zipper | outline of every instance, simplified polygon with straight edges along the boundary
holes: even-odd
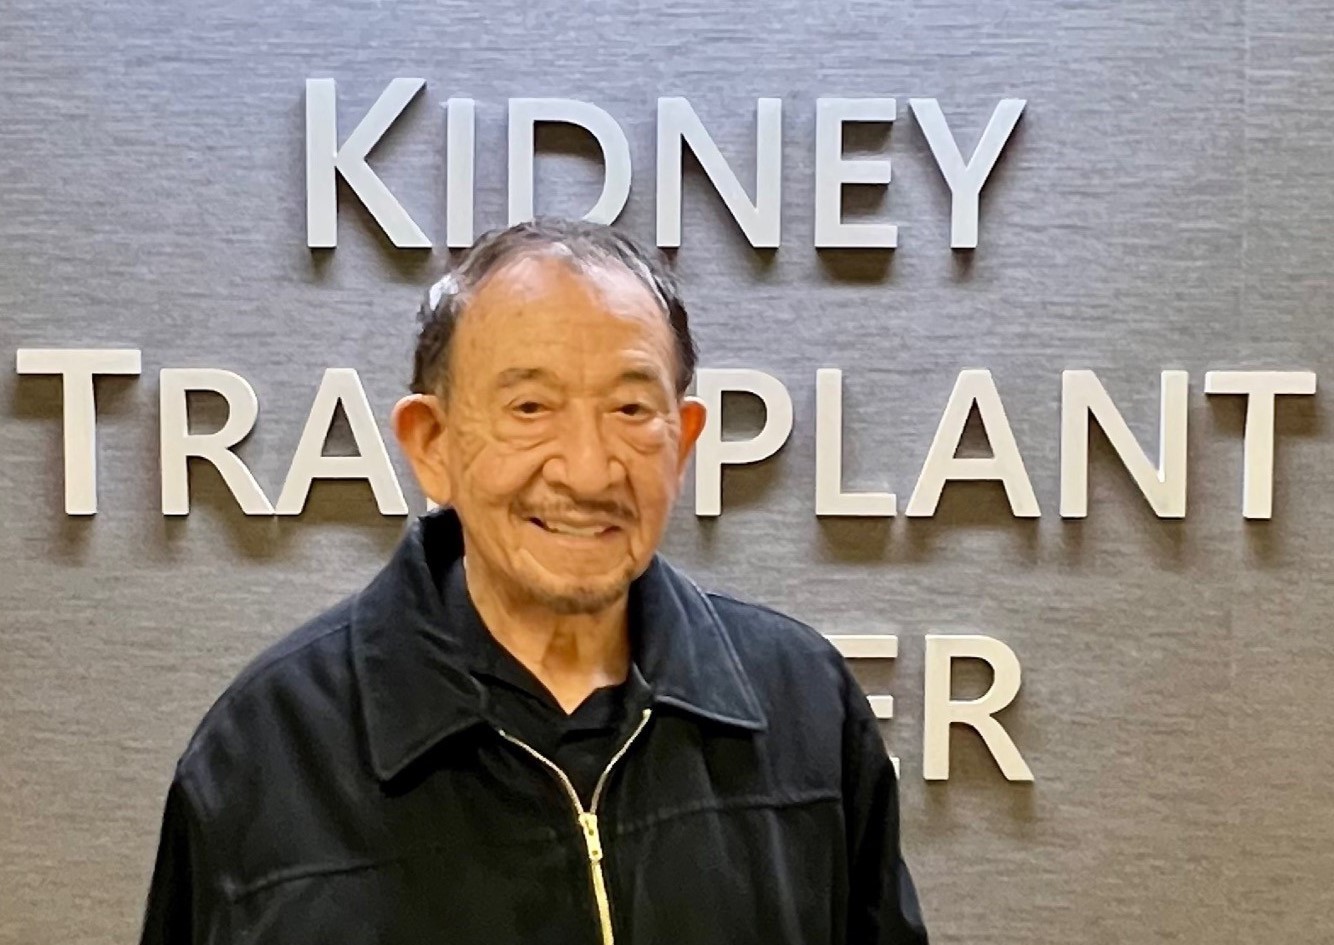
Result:
[[[548,758],[521,740],[502,729],[496,729],[503,738],[521,748],[556,774],[573,805],[578,823],[585,842],[594,896],[600,923],[602,945],[615,945],[611,916],[611,910],[603,867],[604,852],[597,809],[610,773],[647,725],[652,709],[645,708],[637,725],[600,774],[595,786],[589,807],[585,809],[572,782],[563,770]]]

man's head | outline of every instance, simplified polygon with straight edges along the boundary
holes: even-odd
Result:
[[[684,394],[695,368],[695,350],[675,281],[657,254],[644,250],[618,231],[594,224],[543,219],[485,234],[425,296],[411,390],[394,408],[393,427],[425,494],[436,503],[452,505],[461,519],[470,570],[479,570],[493,590],[515,601],[562,613],[594,613],[618,601],[652,559],[679,491],[690,452],[705,422],[704,404]]]

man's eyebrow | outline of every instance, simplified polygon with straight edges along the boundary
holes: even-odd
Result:
[[[503,390],[531,380],[553,382],[557,380],[548,369],[540,367],[507,368],[496,377],[496,388]],[[657,384],[662,383],[663,375],[655,368],[645,366],[628,368],[621,373],[617,379],[617,383],[638,383]]]
[[[497,376],[496,385],[497,389],[505,389],[530,380],[554,380],[551,372],[544,368],[538,367],[531,367],[527,368],[510,368],[503,371]]]
[[[650,367],[636,367],[623,370],[618,379],[618,383],[639,383],[658,384],[662,382],[663,376],[657,369]]]

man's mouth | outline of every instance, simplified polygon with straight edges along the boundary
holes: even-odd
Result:
[[[555,521],[548,521],[534,517],[527,520],[552,534],[586,538],[594,538],[602,536],[616,530],[617,526],[605,523],[579,524]]]

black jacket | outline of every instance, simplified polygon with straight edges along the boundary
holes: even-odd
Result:
[[[488,721],[480,686],[464,671],[459,638],[446,620],[438,576],[463,550],[456,513],[441,508],[414,521],[391,560],[366,588],[294,631],[247,667],[208,712],[178,763],[168,796],[143,933],[143,945],[887,945],[918,945],[927,941],[912,880],[900,854],[897,782],[869,704],[836,649],[814,629],[774,611],[702,589],[660,555],[632,586],[630,607],[643,628],[639,668],[653,691],[648,711],[609,769],[594,811],[582,811],[559,771]]]

